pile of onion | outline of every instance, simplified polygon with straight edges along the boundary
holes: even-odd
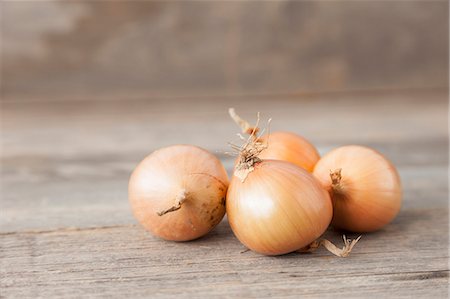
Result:
[[[186,241],[198,238],[206,234],[220,222],[226,212],[233,232],[246,247],[256,252],[267,255],[279,255],[295,251],[310,252],[322,246],[337,256],[346,257],[360,238],[353,240],[344,238],[344,245],[342,249],[321,237],[330,225],[350,232],[371,232],[382,228],[394,219],[401,207],[402,191],[399,176],[394,166],[384,156],[372,149],[360,146],[346,146],[335,149],[321,158],[315,147],[303,137],[287,132],[279,132],[258,135],[258,121],[254,127],[238,116],[231,107],[229,114],[248,137],[239,136],[246,142],[241,146],[232,145],[238,155],[230,184],[226,172],[220,160],[206,150],[190,145],[175,145],[155,151],[141,162],[134,171],[129,181],[129,198],[134,215],[143,227],[157,236],[167,240]]]

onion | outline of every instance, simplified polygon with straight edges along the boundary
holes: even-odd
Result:
[[[298,250],[310,244],[324,233],[332,219],[332,205],[328,194],[308,172],[288,162],[273,160],[265,160],[256,163],[243,181],[241,175],[233,176],[227,195],[227,202],[226,207],[228,220],[233,231],[239,240],[251,250],[268,255],[276,255],[283,254]]]
[[[288,132],[275,132],[270,134],[270,139],[268,134],[261,137],[257,138],[259,142],[264,143],[269,145],[257,156],[262,159],[266,159],[281,160],[290,162],[310,172],[312,172],[315,165],[320,158],[320,156],[316,148],[308,141],[304,138],[296,134]],[[229,108],[229,113],[232,118],[241,128],[243,134],[251,134],[255,131],[254,135],[256,139],[256,135],[259,130],[258,126],[252,127],[249,123],[238,116],[233,108]]]
[[[176,145],[157,150],[147,157],[138,165],[131,176],[129,184],[129,198],[134,215],[143,227],[157,236],[167,240],[184,241],[196,239],[206,234],[220,222],[225,213],[225,199],[228,183],[227,174],[222,164],[215,156],[203,149],[189,145]]]
[[[371,232],[381,228],[393,220],[400,210],[402,198],[402,190],[399,176],[395,168],[388,160],[375,150],[365,147],[352,145],[338,148],[325,155],[316,165],[313,173],[318,179],[326,190],[330,192],[332,198],[334,214],[332,223],[335,227],[355,232]]]

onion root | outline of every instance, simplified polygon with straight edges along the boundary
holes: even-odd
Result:
[[[339,257],[347,257],[350,253],[357,242],[360,240],[361,236],[360,235],[357,239],[351,240],[352,239],[347,239],[345,235],[343,235],[344,246],[341,248],[339,248],[327,239],[316,240],[307,246],[299,250],[298,251],[298,252],[305,253],[312,252],[316,250],[321,246],[325,247],[328,251],[335,255]]]

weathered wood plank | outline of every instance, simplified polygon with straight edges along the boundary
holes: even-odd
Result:
[[[146,154],[157,148],[175,143],[190,143],[215,151],[226,151],[228,141],[237,141],[238,127],[231,122],[227,112],[228,108],[233,106],[250,121],[256,121],[256,112],[260,110],[263,120],[272,117],[271,130],[289,130],[301,134],[319,146],[329,146],[352,143],[388,144],[392,147],[405,142],[425,145],[430,142],[447,143],[447,117],[448,97],[446,91],[436,92],[394,93],[343,95],[335,94],[329,95],[255,98],[249,97],[219,97],[179,100],[172,98],[145,98],[130,100],[95,100],[52,102],[25,102],[21,103],[7,102],[1,104],[2,157],[39,156],[70,158],[91,155],[101,156]],[[408,151],[422,157],[423,150],[412,147]]]
[[[198,100],[170,107],[159,101],[134,100],[128,103],[117,101],[72,102],[2,103],[0,246],[0,296],[15,298],[44,297],[187,297],[234,297],[253,298],[276,297],[391,297],[448,298],[449,268],[449,253],[447,95],[443,93],[426,94],[391,94],[380,96],[365,95],[362,105],[354,96],[307,98],[299,101],[294,98],[281,98],[278,102],[231,98],[224,102]],[[206,237],[187,243],[166,242],[155,238],[135,224],[128,207],[127,194],[128,176],[136,163],[155,148],[173,143],[194,143],[216,152],[231,172],[232,159],[225,156],[226,142],[233,139],[236,128],[228,119],[226,111],[227,106],[237,106],[247,117],[257,110],[274,117],[274,129],[289,128],[310,138],[323,153],[338,145],[353,143],[370,145],[385,153],[399,168],[405,191],[405,198],[401,212],[394,222],[379,232],[365,235],[348,259],[337,258],[322,250],[312,254],[291,254],[279,257],[265,257],[252,252],[240,253],[244,248],[233,235],[225,220]],[[325,235],[334,241],[340,242],[340,232],[330,230]]]
[[[188,243],[167,242],[155,238],[137,226],[129,226],[46,232],[13,233],[1,235],[1,279],[2,295],[9,297],[55,296],[74,297],[88,295],[141,297],[151,295],[157,297],[228,297],[232,296],[256,298],[305,296],[310,297],[332,297],[338,296],[353,297],[377,296],[386,297],[446,297],[448,284],[448,236],[442,234],[443,228],[448,226],[448,214],[446,209],[411,209],[403,213],[389,226],[377,233],[365,234],[350,257],[345,259],[331,256],[323,250],[310,254],[291,254],[279,257],[265,257],[252,252],[240,253],[244,248],[233,235],[226,221],[204,238]],[[339,232],[329,231],[326,235],[339,243]]]

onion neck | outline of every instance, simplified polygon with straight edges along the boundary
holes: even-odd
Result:
[[[157,211],[158,216],[162,216],[168,213],[173,212],[179,210],[184,202],[186,201],[187,197],[187,193],[185,189],[182,189],[175,199],[175,204],[169,208],[165,210],[158,212]]]
[[[255,165],[263,161],[257,156],[268,146],[255,139],[249,139],[242,147],[239,154],[239,161],[235,168],[234,175],[238,177],[243,183],[247,177],[254,169]]]
[[[342,184],[341,186],[342,175],[341,173],[342,169],[337,169],[333,171],[330,171],[331,184],[331,188],[330,192],[333,193],[342,193]]]
[[[233,148],[239,152],[239,161],[235,168],[234,175],[244,182],[248,175],[253,171],[256,164],[261,162],[261,160],[258,156],[262,151],[268,147],[268,138],[266,142],[262,142],[258,136],[259,126],[259,112],[258,115],[257,121],[255,126],[251,126],[248,122],[243,119],[235,112],[234,108],[229,108],[229,113],[231,118],[239,125],[241,129],[243,134],[247,134],[250,136],[246,139],[240,135],[241,139],[246,141],[243,145],[239,147],[236,146]],[[270,118],[268,122],[270,124]]]
[[[241,158],[235,169],[234,174],[237,177],[242,181],[240,182],[244,182],[248,175],[254,170],[254,166],[262,160],[255,156],[250,158],[246,159]]]

